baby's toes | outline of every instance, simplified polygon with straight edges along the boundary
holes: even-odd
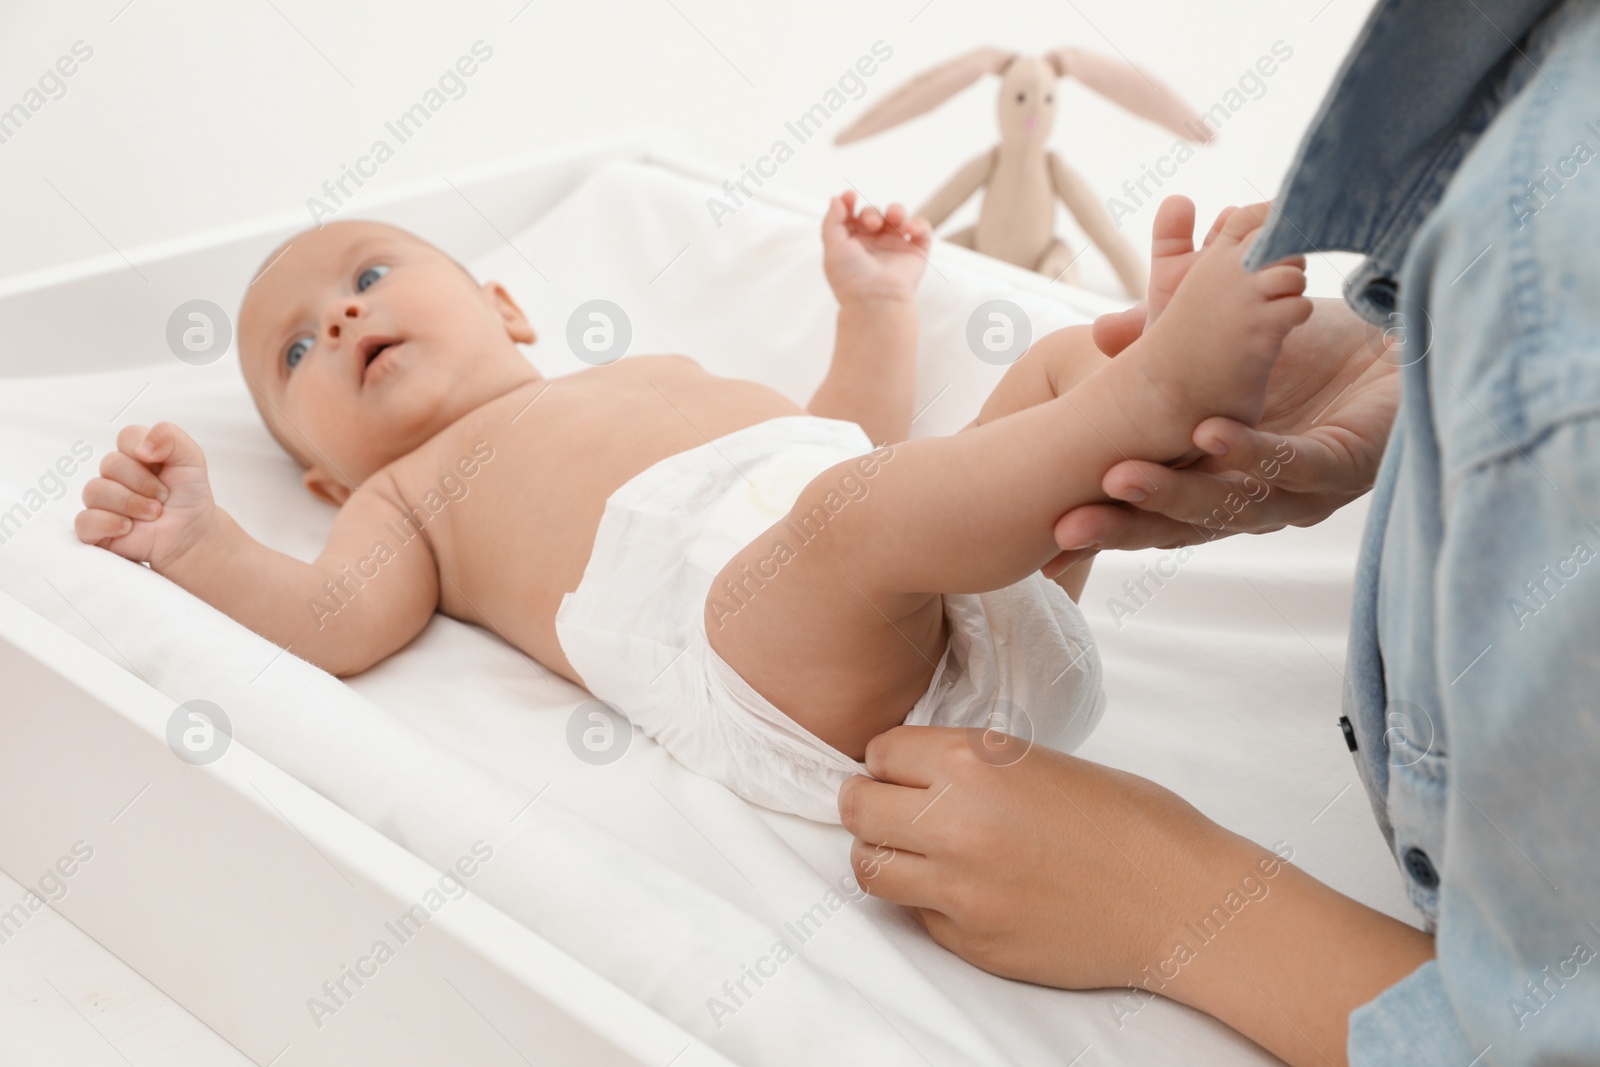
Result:
[[[1186,196],[1168,196],[1158,208],[1152,228],[1152,259],[1184,255],[1194,251],[1195,205]]]
[[[1222,238],[1234,241],[1241,242],[1254,231],[1264,225],[1272,210],[1271,203],[1265,202],[1246,206],[1233,211],[1222,225]]]
[[[1254,275],[1258,290],[1263,297],[1269,300],[1274,300],[1284,297],[1299,296],[1306,290],[1307,280],[1303,265],[1298,266],[1288,262],[1276,264],[1263,269]]]
[[[1313,302],[1304,296],[1294,295],[1272,300],[1265,307],[1265,320],[1273,335],[1280,339],[1310,318],[1313,310]]]
[[[1222,233],[1228,220],[1238,209],[1232,205],[1221,210],[1208,231],[1202,243],[1202,248],[1209,248]]]

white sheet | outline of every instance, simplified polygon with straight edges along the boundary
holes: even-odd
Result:
[[[473,890],[741,1063],[1119,1064],[1272,1062],[1220,1024],[1163,1001],[1119,1021],[1113,994],[1052,991],[990,977],[938,948],[899,909],[871,900],[844,905],[734,1014],[715,1023],[707,1003],[769,948],[850,869],[844,831],[754,808],[681,768],[639,734],[621,762],[591,767],[566,747],[567,716],[585,695],[484,632],[440,616],[403,652],[345,685],[274,647],[152,573],[72,539],[77,493],[122,424],[170,419],[182,423],[206,448],[218,501],[264,542],[307,559],[317,552],[334,513],[301,490],[293,464],[266,437],[230,359],[205,368],[177,364],[109,374],[0,381],[0,510],[11,505],[81,438],[95,457],[0,550],[0,586],[179,701],[204,697],[226,708],[238,738],[421,856],[442,867],[479,836],[497,847]],[[1102,560],[1083,600],[1105,657],[1109,711],[1081,754],[1147,775],[1177,790],[1211,816],[1265,844],[1288,840],[1305,869],[1391,915],[1412,917],[1335,725],[1357,508],[1316,529],[1206,546],[1137,615],[1113,618],[1107,602],[1159,552]],[[633,352],[687,351],[715,371],[763,380],[802,400],[821,376],[830,346],[832,313],[813,219],[758,203],[714,230],[703,207],[709,187],[657,167],[624,164],[605,169],[514,244],[472,267],[509,284],[544,339],[529,354],[548,374],[583,366],[565,349],[565,318],[578,303],[600,296],[624,306],[634,326]],[[1080,320],[1093,300],[940,247],[923,287],[918,432],[950,431],[968,419],[1001,371],[975,360],[964,341],[967,314],[980,302],[1000,295],[1027,307],[1036,334]],[[282,991],[298,1007],[305,991]]]

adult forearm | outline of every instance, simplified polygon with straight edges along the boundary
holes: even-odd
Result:
[[[973,732],[903,725],[874,739],[867,751],[868,778],[852,778],[840,793],[841,822],[856,836],[851,858],[863,885],[875,896],[913,906],[935,939],[986,971],[1065,989],[1124,989],[1111,1008],[1121,1019],[1161,995],[1208,1013],[1295,1065],[1345,1064],[1347,1017],[1432,957],[1432,938],[1348,899],[1286,862],[1290,848],[1275,854],[1221,827],[1168,790],[1137,776],[1035,746],[1019,748],[1014,762],[976,757]],[[900,863],[901,851],[920,858]]]
[[[1232,834],[1191,897],[1192,917],[1172,932],[1169,952],[1142,973],[1139,984],[1218,1018],[1292,1065],[1344,1065],[1349,1013],[1372,999],[1433,957],[1433,938],[1342,895],[1256,844]]]

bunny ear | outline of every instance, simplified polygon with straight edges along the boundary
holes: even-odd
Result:
[[[834,144],[846,144],[875,134],[929,111],[986,74],[999,74],[1010,62],[1016,54],[991,47],[982,47],[948,61],[918,75],[867,110],[861,117],[835,137]]]
[[[1187,140],[1205,142],[1211,140],[1214,132],[1199,120],[1199,116],[1167,85],[1149,76],[1129,62],[1077,48],[1068,47],[1051,52],[1047,58],[1059,75],[1074,77],[1090,89],[1132,113],[1162,126]]]

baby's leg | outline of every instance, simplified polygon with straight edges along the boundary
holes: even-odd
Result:
[[[1058,397],[996,417],[951,437],[904,441],[862,468],[859,460],[834,467],[810,483],[789,515],[737,555],[718,577],[705,607],[710,643],[753,688],[827,743],[859,759],[869,739],[900,722],[927,686],[947,639],[941,593],[984,593],[1028,577],[1057,553],[1052,527],[1061,513],[1102,497],[1098,482],[1108,468],[1126,457],[1167,461],[1187,450],[1194,425],[1211,414],[1261,401],[1235,395],[1234,377],[1260,391],[1282,338],[1310,309],[1283,274],[1247,275],[1238,265],[1254,228],[1238,225],[1208,250],[1197,297],[1186,300],[1182,286],[1161,325]],[[1208,399],[1186,406],[1186,388]],[[1153,368],[1166,376],[1153,388]]]
[[[857,759],[871,738],[902,721],[928,684],[948,638],[941,593],[983,593],[1027,578],[1057,553],[1052,526],[1065,510],[1102,497],[1098,483],[1104,471],[1125,454],[1142,457],[1151,452],[1126,432],[1113,395],[1095,375],[1062,397],[947,437],[910,440],[879,451],[865,468],[854,460],[829,469],[807,486],[788,515],[738,553],[713,582],[704,617],[711,645],[756,691],[828,744]]]
[[[988,398],[976,418],[966,429],[986,424],[1019,410],[1052,400],[1068,391],[1107,362],[1107,358],[1094,343],[1089,326],[1076,326],[1055,331],[1039,340],[1013,365]],[[1081,595],[1092,567],[1092,558],[1075,564],[1053,578],[1075,602]]]
[[[1065,393],[1108,361],[1093,341],[1090,326],[1060,329],[1040,339],[1010,369],[991,394],[972,425],[982,425],[1003,416],[1048,401]],[[1150,284],[1147,311],[1149,321],[1153,321],[1165,307],[1198,255],[1193,242],[1194,204],[1185,197],[1168,197],[1159,208],[1152,229]],[[1207,239],[1208,244],[1216,238],[1228,213],[1222,214]]]
[[[813,483],[787,517],[735,557],[716,578],[705,610],[710,643],[756,690],[839,750],[860,758],[867,740],[900,721],[925,688],[946,643],[942,599],[938,594],[894,598],[893,604],[851,589],[848,577],[827,554],[835,547],[838,515],[865,504],[886,467],[899,463],[903,442],[833,468]],[[1011,367],[966,432],[1011,413],[1052,400],[1109,361],[1093,344],[1087,325],[1058,330],[1040,339]],[[1086,565],[1063,585],[1075,597],[1088,573]],[[863,713],[862,708],[899,709],[891,723]],[[881,602],[895,613],[892,617],[878,610]],[[837,731],[858,731],[847,740]],[[808,621],[784,626],[783,619]],[[840,634],[864,635],[840,641]]]
[[[1039,339],[1008,370],[986,400],[976,418],[963,431],[990,423],[1009,414],[1053,400],[1072,388],[1106,363],[1108,359],[1094,344],[1089,326],[1073,326],[1057,330]]]
[[[1070,327],[1050,333],[1033,346],[1008,372],[990,396],[973,425],[981,425],[1008,414],[1061,396],[1108,360],[1093,339],[1091,327]],[[1168,197],[1159,208],[1153,225],[1149,290],[1144,306],[1145,325],[1157,319],[1199,254],[1193,242],[1194,206],[1186,197]],[[1092,558],[1078,562],[1055,576],[1054,580],[1075,602],[1080,598],[1093,564]],[[1221,214],[1206,240],[1207,245],[1219,235],[1231,209]]]

